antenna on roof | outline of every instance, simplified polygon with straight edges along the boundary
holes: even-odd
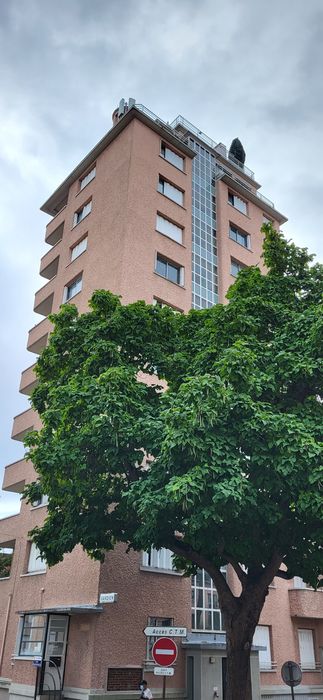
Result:
[[[120,117],[124,114],[125,110],[125,102],[124,98],[122,98],[119,103],[118,112],[118,117]]]
[[[125,116],[125,115],[131,108],[135,106],[136,101],[135,99],[130,97],[127,103],[123,97],[120,101],[119,105],[114,111],[112,115],[112,118],[113,126],[115,126],[121,118]]]

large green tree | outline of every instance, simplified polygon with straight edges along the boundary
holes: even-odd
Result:
[[[288,242],[270,226],[265,227],[264,258],[268,274],[253,266],[242,271],[228,293],[228,304],[182,315],[140,301],[123,307],[117,297],[103,290],[92,295],[90,313],[79,315],[75,307],[67,304],[52,318],[55,329],[37,364],[38,384],[31,401],[43,420],[43,430],[28,437],[29,454],[41,479],[26,489],[31,501],[42,491],[49,496],[48,515],[42,528],[33,530],[34,540],[51,566],[79,542],[93,557],[101,557],[120,540],[138,550],[165,546],[175,553],[177,566],[187,574],[202,566],[209,572],[217,589],[227,637],[228,675],[227,700],[250,700],[249,667],[251,642],[270,584],[275,576],[290,578],[296,574],[317,587],[323,570],[322,367],[322,312],[323,266],[313,264],[309,253]],[[241,584],[240,596],[234,595],[219,568],[231,564]],[[160,379],[167,381],[167,390],[163,390]],[[146,384],[141,374],[150,375]]]

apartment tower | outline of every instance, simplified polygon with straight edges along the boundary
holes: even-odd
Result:
[[[287,220],[262,193],[253,172],[246,167],[237,141],[228,152],[224,145],[213,141],[180,115],[170,125],[133,100],[122,101],[113,114],[113,126],[40,208],[51,217],[44,236],[49,249],[40,262],[40,274],[47,282],[36,292],[34,310],[42,319],[29,331],[27,348],[37,356],[46,345],[52,326],[47,316],[63,303],[74,302],[82,313],[88,309],[88,300],[95,289],[104,287],[121,296],[124,304],[142,298],[148,303],[168,305],[180,312],[208,307],[225,300],[226,291],[242,267],[252,264],[261,265],[262,223],[269,220],[278,228]],[[155,675],[151,651],[154,638],[143,634],[145,626],[186,627],[187,635],[178,639],[179,652],[173,676],[167,679],[167,697],[194,700],[225,699],[225,641],[217,595],[209,576],[202,570],[191,581],[172,569],[171,553],[166,550],[126,554],[123,545],[107,555],[105,563],[92,562],[79,546],[59,564],[49,570],[28,538],[28,532],[45,519],[46,499],[39,503],[21,505],[20,513],[0,521],[0,692],[1,700],[22,700],[43,695],[81,700],[96,696],[113,699],[137,698],[139,681],[144,675],[157,698],[162,692],[162,678]],[[302,663],[303,681],[299,698],[323,698],[321,659],[323,644],[323,594],[308,589],[300,579],[290,582],[274,580],[257,630],[252,661],[253,699],[281,700],[287,690],[280,678],[280,666],[290,658]],[[32,465],[22,459],[6,467],[2,489],[20,494],[25,484],[36,479]],[[29,408],[13,420],[12,439],[22,441],[29,430],[41,426],[37,415]],[[29,396],[36,382],[33,364],[21,373],[20,391]],[[229,569],[232,586],[237,585]]]

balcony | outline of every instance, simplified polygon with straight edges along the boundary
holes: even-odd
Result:
[[[316,619],[323,618],[323,590],[316,591],[308,588],[302,588],[300,589],[289,589],[289,594],[290,614],[292,617],[309,618]]]
[[[19,414],[14,418],[12,431],[11,438],[18,441],[23,441],[26,434],[30,431],[39,426],[40,421],[36,413],[33,409],[30,408]]]
[[[33,470],[32,464],[23,459],[19,460],[6,466],[4,473],[2,488],[5,491],[16,493],[22,493],[25,483],[27,479],[27,475],[31,477]]]
[[[35,362],[34,364],[24,370],[21,375],[21,379],[19,388],[19,392],[26,395],[30,396],[38,381],[34,371],[36,364]]]
[[[36,292],[34,306],[34,311],[42,315],[47,316],[51,313],[53,304],[54,290],[56,276],[51,279],[51,280]]]
[[[50,280],[57,274],[59,259],[59,255],[61,247],[60,242],[62,241],[58,241],[41,259],[40,264],[40,269],[39,274],[43,277]]]
[[[34,326],[29,332],[28,336],[27,347],[28,351],[38,354],[43,350],[47,343],[48,336],[53,328],[52,324],[47,317],[39,323]]]
[[[64,206],[52,220],[48,223],[46,227],[45,242],[52,246],[53,246],[61,240],[63,235],[65,216],[65,212],[66,206]]]

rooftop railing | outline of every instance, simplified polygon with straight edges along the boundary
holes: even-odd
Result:
[[[206,143],[209,147],[217,152],[222,156],[229,162],[233,163],[237,167],[246,175],[252,179],[255,179],[254,172],[238,160],[233,156],[229,154],[225,146],[221,143],[216,143],[209,137],[196,127],[190,122],[180,115],[169,125],[174,129],[179,125],[184,127],[188,131],[194,134],[199,139]]]
[[[138,109],[152,120],[161,125],[168,130],[175,136],[181,140],[178,134],[174,129],[172,125],[167,122],[166,122],[159,117],[150,110],[143,105],[141,104],[137,104],[137,103],[133,106],[137,109]]]
[[[135,104],[135,107],[144,113],[152,120],[160,124],[165,128],[170,131],[176,136],[179,137],[178,130],[175,128],[180,125],[193,134],[207,145],[213,150],[226,159],[230,163],[237,167],[246,175],[251,179],[255,179],[254,172],[231,155],[230,156],[224,144],[215,142],[190,122],[180,115],[170,123],[166,122],[160,118],[150,110],[141,104]],[[272,208],[274,208],[274,203],[258,191],[252,193],[262,201]],[[245,186],[243,182],[239,180],[241,185]]]

